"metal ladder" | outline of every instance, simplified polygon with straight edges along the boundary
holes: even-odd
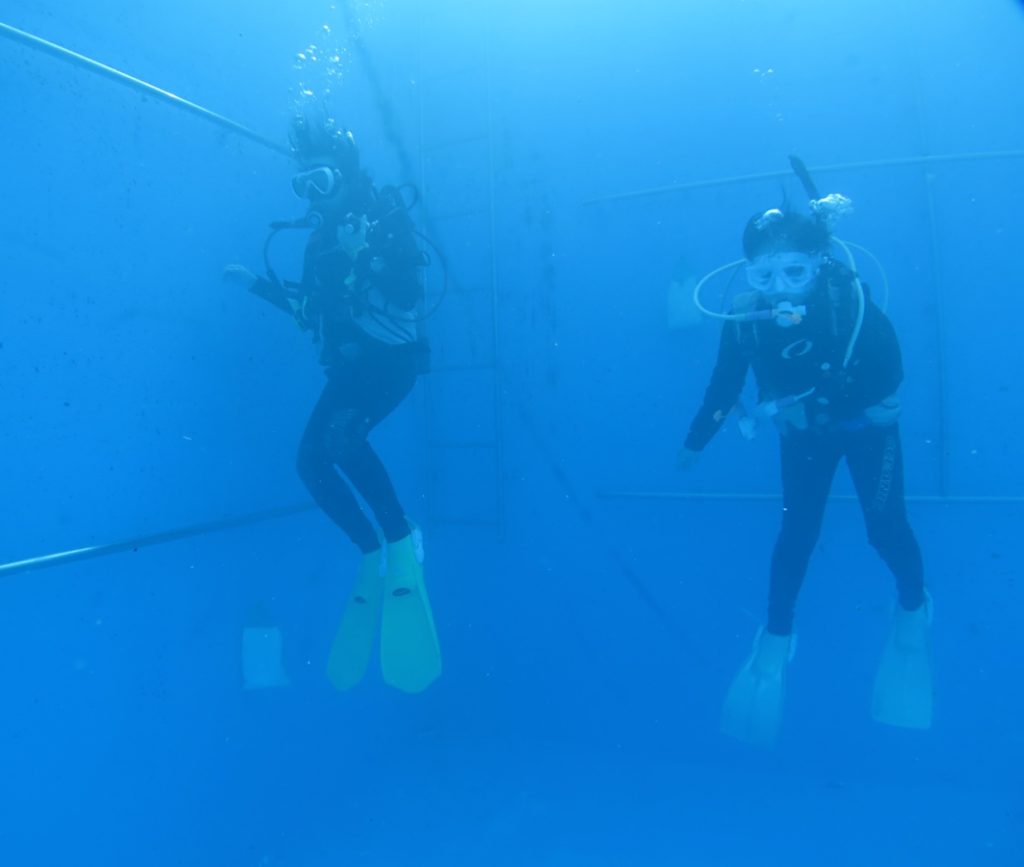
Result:
[[[419,117],[420,189],[429,222],[448,258],[448,295],[428,326],[432,337],[433,365],[424,382],[426,516],[430,524],[490,528],[500,540],[504,532],[504,466],[501,373],[499,359],[501,322],[496,229],[494,137],[490,66],[485,49],[482,59],[427,58],[421,48],[417,81]],[[433,268],[426,287],[428,310],[442,291],[440,268]],[[458,109],[453,108],[453,95],[458,96]]]

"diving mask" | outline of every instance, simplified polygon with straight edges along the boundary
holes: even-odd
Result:
[[[328,198],[337,188],[341,179],[340,171],[328,166],[320,166],[295,174],[291,179],[292,189],[296,196],[307,199]]]
[[[746,268],[748,284],[754,289],[767,295],[802,294],[812,285],[818,273],[821,262],[820,257],[799,252],[781,252],[757,257]]]

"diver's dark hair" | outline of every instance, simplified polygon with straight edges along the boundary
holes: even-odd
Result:
[[[772,210],[753,215],[747,223],[742,236],[743,252],[747,259],[751,260],[761,255],[778,251],[789,250],[810,253],[825,253],[829,246],[829,232],[821,222],[797,213]]]
[[[315,156],[330,156],[335,165],[344,175],[355,176],[359,171],[359,153],[354,137],[350,131],[340,126],[322,109],[306,109],[295,115],[290,123],[289,140],[293,156],[299,161]]]

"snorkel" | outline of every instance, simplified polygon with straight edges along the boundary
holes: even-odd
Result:
[[[865,292],[859,277],[856,262],[850,247],[834,234],[834,228],[839,221],[853,210],[852,200],[842,194],[834,193],[821,197],[803,161],[797,155],[790,155],[790,164],[810,199],[809,206],[816,219],[828,231],[830,240],[844,253],[850,270],[857,303],[857,311],[854,325],[844,358],[842,367],[844,371],[848,366],[862,329],[865,311]]]

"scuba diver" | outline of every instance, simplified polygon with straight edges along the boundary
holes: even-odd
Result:
[[[849,209],[849,200],[835,193],[820,199],[803,165],[793,157],[794,166],[811,198],[812,217],[784,208],[753,215],[742,234],[743,259],[712,271],[695,289],[694,300],[700,310],[724,321],[717,360],[707,391],[679,453],[680,468],[690,468],[733,410],[739,409],[741,430],[747,435],[757,420],[771,420],[780,432],[782,483],[782,524],[771,560],[767,621],[755,638],[753,652],[729,688],[722,713],[722,731],[743,741],[765,745],[774,742],[781,724],[786,670],[795,649],[794,608],[820,529],[833,477],[842,458],[846,460],[865,520],[868,539],[896,578],[898,602],[874,687],[872,713],[879,722],[910,728],[927,728],[931,725],[932,689],[929,656],[931,601],[924,584],[921,552],[906,516],[897,390],[903,377],[900,348],[892,324],[861,284],[849,246],[831,234],[836,219]],[[737,296],[729,313],[712,313],[700,302],[701,287],[713,276],[744,267],[751,291]],[[753,369],[761,403],[747,415],[738,402],[749,368]]]
[[[328,677],[338,689],[348,689],[363,679],[380,625],[380,660],[384,681],[407,692],[420,692],[440,675],[441,659],[433,619],[423,581],[422,535],[408,520],[385,467],[367,439],[370,431],[394,410],[411,391],[430,351],[420,336],[417,309],[423,298],[421,271],[429,261],[419,247],[401,188],[376,189],[363,169],[353,135],[327,118],[307,115],[297,116],[290,130],[291,149],[299,170],[290,181],[295,194],[310,204],[304,219],[273,223],[264,249],[265,257],[275,235],[283,229],[310,229],[300,282],[280,281],[267,258],[265,278],[240,265],[229,265],[224,276],[293,317],[317,341],[327,380],[298,447],[297,472],[318,506],[362,552],[362,560],[328,662]],[[381,535],[356,501],[352,487],[372,511]]]

